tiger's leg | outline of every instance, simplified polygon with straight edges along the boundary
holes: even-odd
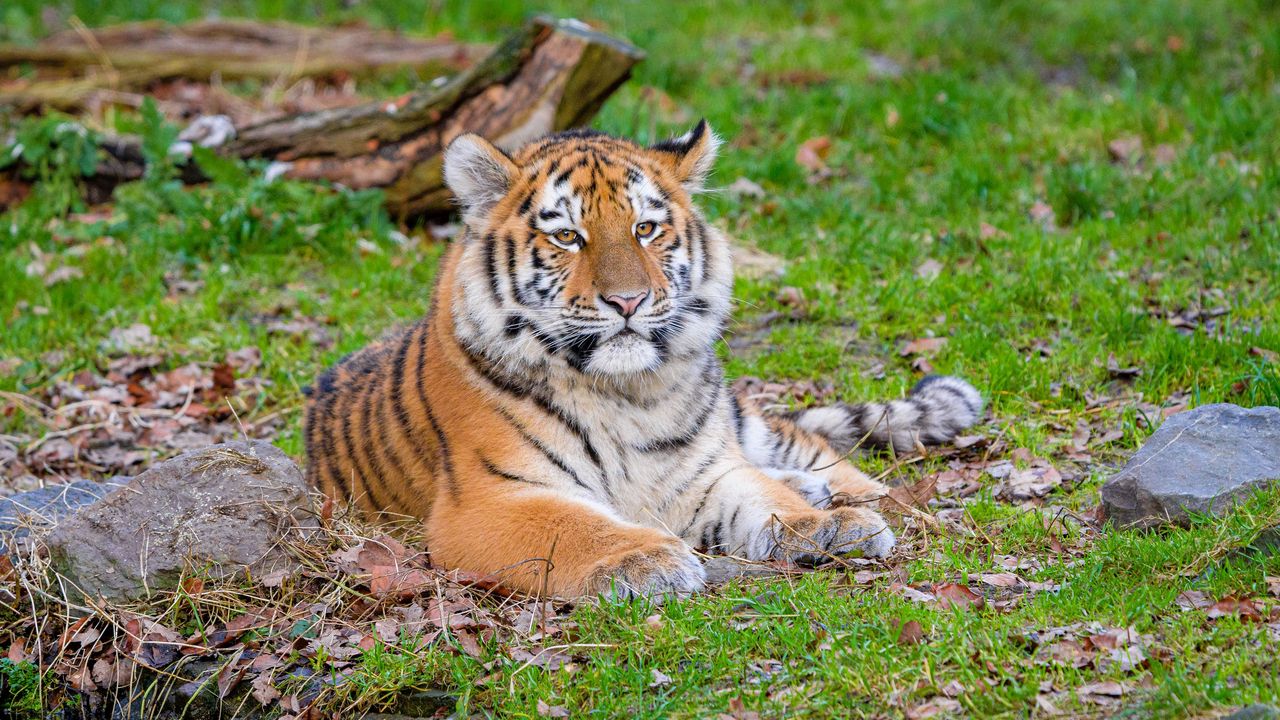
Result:
[[[833,505],[873,503],[887,492],[885,486],[869,478],[850,463],[848,457],[837,453],[824,438],[801,428],[785,417],[761,414],[751,405],[743,403],[740,410],[738,436],[744,455],[764,473],[787,486],[810,502],[814,507],[825,508]]]
[[[482,498],[456,504],[443,497],[433,510],[427,525],[428,545],[434,560],[447,567],[460,567],[497,576],[508,586],[533,594],[545,591],[564,597],[604,594],[622,598],[636,596],[654,597],[698,591],[704,586],[705,574],[697,557],[681,539],[664,531],[623,521],[603,507],[543,488],[519,488],[504,486]]]
[[[745,462],[722,469],[713,468],[706,473],[708,482],[688,494],[692,510],[684,520],[680,534],[690,544],[713,553],[725,553],[753,560],[786,559],[805,561],[857,551],[867,556],[885,556],[893,549],[895,538],[882,517],[869,508],[853,506],[824,509],[817,508],[789,486]]]

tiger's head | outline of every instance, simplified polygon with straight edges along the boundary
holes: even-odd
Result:
[[[570,131],[532,142],[509,155],[477,135],[461,135],[448,146],[444,158],[444,176],[462,209],[465,230],[453,302],[456,333],[471,349],[513,366],[534,362],[597,376],[625,376],[652,372],[677,359],[705,353],[719,334],[728,311],[732,277],[728,245],[722,234],[706,224],[693,202],[713,164],[719,141],[704,121],[680,137],[647,147],[592,131]]]

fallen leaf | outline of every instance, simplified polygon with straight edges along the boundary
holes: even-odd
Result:
[[[827,136],[818,136],[805,141],[798,147],[795,157],[797,163],[812,173],[819,173],[827,169],[825,160],[830,153],[832,142]]]
[[[904,646],[911,646],[921,644],[924,640],[924,632],[921,624],[914,619],[902,624],[897,639],[898,644]]]
[[[1163,143],[1157,145],[1152,151],[1152,157],[1156,165],[1162,166],[1169,165],[1176,161],[1177,157],[1177,150],[1172,145]]]
[[[955,608],[966,610],[972,608],[981,609],[985,604],[984,598],[964,585],[953,583],[941,583],[933,587],[933,593],[937,598],[939,607],[944,609]]]
[[[1143,149],[1143,142],[1141,138],[1136,136],[1124,136],[1110,141],[1107,145],[1107,149],[1112,161],[1124,164],[1134,164],[1139,158]]]
[[[999,237],[1007,237],[1007,233],[985,222],[981,222],[979,228],[979,239],[986,240]]]
[[[45,275],[44,280],[45,287],[51,287],[60,283],[75,279],[81,278],[85,275],[80,268],[75,266],[62,266]]]
[[[566,707],[560,706],[553,706],[541,699],[537,701],[537,713],[542,717],[566,718],[570,716],[570,712]]]
[[[651,675],[652,679],[648,687],[655,688],[670,686],[673,682],[671,677],[656,669],[651,669]]]
[[[948,698],[938,697],[918,706],[906,710],[905,715],[908,720],[922,720],[948,714],[958,713],[962,706],[958,701]]]
[[[939,276],[944,268],[942,263],[932,258],[928,258],[916,268],[915,273],[917,277],[924,279],[933,279]]]
[[[1017,575],[1006,572],[979,575],[982,583],[995,587],[1010,588],[1022,585],[1023,581]]]
[[[1184,610],[1203,609],[1212,606],[1215,602],[1205,593],[1198,590],[1188,590],[1179,594],[1175,600],[1178,607]]]
[[[1141,369],[1135,366],[1125,367],[1121,367],[1113,352],[1107,358],[1106,365],[1108,372],[1112,378],[1126,380],[1133,379],[1141,374]]]
[[[256,676],[250,685],[252,696],[262,705],[269,705],[282,697],[279,692],[275,687],[273,683],[273,675],[269,672],[264,672]]]
[[[722,714],[720,718],[727,718],[730,720],[760,720],[760,716],[758,712],[746,709],[745,705],[741,699],[735,697],[728,700],[728,714]]]
[[[1053,232],[1057,230],[1056,221],[1056,214],[1053,207],[1042,201],[1036,201],[1027,212],[1031,220],[1041,226],[1042,229],[1047,232]]]
[[[899,356],[906,357],[913,355],[933,354],[947,344],[947,338],[943,337],[926,337],[912,340],[907,342],[900,347],[899,352]]]
[[[1230,596],[1221,599],[1208,608],[1206,615],[1211,619],[1216,619],[1224,617],[1236,617],[1245,622],[1262,622],[1263,618],[1259,608],[1255,602],[1249,599],[1243,599]]]
[[[528,649],[518,647],[509,649],[508,654],[513,660],[521,663],[536,666],[551,671],[559,670],[573,662],[573,658],[561,650],[554,648],[534,648],[532,652]]]
[[[928,507],[929,501],[936,497],[937,476],[927,476],[908,486],[902,486],[891,488],[887,491],[887,497],[903,509],[910,508],[924,509]]]
[[[998,491],[998,495],[1007,500],[1024,501],[1042,497],[1061,485],[1063,479],[1059,471],[1041,461],[1028,468],[1012,470]]]
[[[740,176],[724,190],[729,196],[737,199],[748,198],[760,198],[765,197],[766,193],[765,189],[755,182],[745,177]]]
[[[1280,352],[1255,346],[1249,349],[1248,354],[1254,356],[1259,357],[1272,364],[1280,364]]]
[[[1110,704],[1115,702],[1117,698],[1122,697],[1126,691],[1125,687],[1116,681],[1106,681],[1088,684],[1077,688],[1076,693],[1081,702],[1085,702],[1097,704]]]

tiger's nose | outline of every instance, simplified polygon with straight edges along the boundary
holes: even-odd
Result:
[[[634,315],[639,306],[649,297],[649,292],[625,295],[621,294],[614,294],[600,297],[607,304],[611,306],[624,318],[629,318]]]

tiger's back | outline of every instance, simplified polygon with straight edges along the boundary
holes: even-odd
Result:
[[[421,322],[348,355],[321,374],[307,392],[308,396],[305,427],[308,481],[330,497],[374,513],[386,513],[424,517],[430,509],[433,469],[440,463],[441,447],[430,434],[423,434],[416,425],[417,419],[426,415],[418,386],[427,381],[419,367],[405,367],[411,356],[425,364],[425,356],[412,350],[424,343],[427,322]]]

